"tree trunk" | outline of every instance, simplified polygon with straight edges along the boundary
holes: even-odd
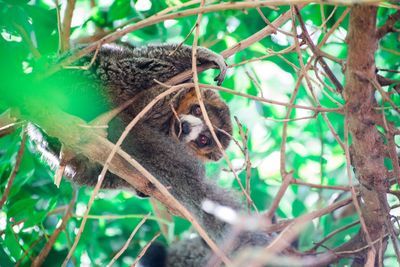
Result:
[[[378,260],[382,260],[388,242],[384,237],[382,241],[375,242],[385,236],[387,232],[385,225],[388,221],[389,211],[386,197],[388,172],[384,164],[385,148],[382,138],[376,126],[382,115],[380,111],[376,109],[375,89],[371,81],[375,79],[375,65],[374,54],[377,48],[378,39],[376,35],[376,18],[377,8],[373,6],[357,5],[352,8],[350,19],[349,32],[347,37],[348,47],[348,53],[346,75],[346,85],[344,89],[344,97],[346,101],[346,117],[352,141],[350,149],[351,163],[355,170],[356,176],[360,184],[362,218],[365,222],[368,233],[374,245],[375,251],[371,248],[365,251],[361,259],[362,265],[368,261],[373,264]],[[368,241],[367,234],[363,232],[364,239]]]

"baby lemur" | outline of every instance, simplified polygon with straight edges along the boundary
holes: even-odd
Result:
[[[122,149],[127,152],[169,189],[172,195],[190,211],[215,242],[222,241],[224,236],[229,232],[230,226],[203,211],[201,207],[203,201],[207,199],[238,211],[243,208],[231,192],[219,188],[214,182],[206,180],[203,161],[208,160],[219,160],[221,153],[213,140],[205,123],[193,88],[186,88],[159,101],[130,132],[122,145]],[[110,122],[107,132],[108,138],[115,143],[128,123],[152,100],[167,89],[154,81],[164,82],[179,73],[191,68],[192,48],[188,46],[162,45],[131,49],[123,46],[111,45],[104,45],[99,50],[92,65],[88,70],[66,69],[52,76],[49,80],[53,85],[57,85],[57,90],[51,92],[50,96],[64,111],[82,118],[89,122],[105,112],[119,106],[133,98],[133,103],[121,112]],[[166,256],[159,261],[154,253],[149,257],[155,259],[155,263],[151,261],[143,262],[144,266],[203,266],[206,255],[211,252],[200,238],[192,240],[182,241],[171,247]],[[225,149],[228,146],[232,129],[228,107],[212,90],[202,90],[204,103],[219,140]],[[96,184],[102,166],[81,155],[76,155],[68,164],[66,175],[75,183],[92,186]],[[198,64],[213,63],[221,72],[217,79],[221,84],[226,71],[226,65],[222,57],[207,49],[199,47],[197,53]],[[103,188],[132,188],[130,184],[109,172],[102,184]],[[47,136],[47,143],[43,142],[33,134],[41,150],[48,154],[59,152],[60,147],[56,140]],[[251,244],[264,244],[269,238],[264,235],[245,234],[241,237],[238,245]],[[77,65],[88,65],[93,57],[93,53],[80,60]],[[198,247],[197,254],[187,249],[186,244]]]

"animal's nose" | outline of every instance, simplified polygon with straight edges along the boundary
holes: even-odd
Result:
[[[184,121],[181,126],[182,128],[182,133],[185,135],[189,134],[191,129],[190,130],[190,126],[189,122],[185,121]]]

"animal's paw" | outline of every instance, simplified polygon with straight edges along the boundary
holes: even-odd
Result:
[[[217,81],[217,85],[221,85],[225,78],[227,70],[227,65],[223,57],[220,55],[206,48],[200,47],[198,49],[198,59],[201,64],[208,63],[213,63],[217,69],[218,68],[220,70],[220,74],[213,81]]]

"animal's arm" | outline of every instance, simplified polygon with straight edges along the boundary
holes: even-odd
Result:
[[[57,90],[54,94],[54,100],[61,95],[68,100],[67,103],[60,103],[61,108],[67,112],[84,118],[89,121],[104,112],[122,104],[136,96],[140,97],[142,106],[138,107],[133,113],[140,111],[145,105],[165,89],[154,81],[164,82],[184,71],[192,68],[192,47],[184,45],[177,49],[177,45],[170,45],[148,46],[132,49],[122,46],[108,44],[101,47],[98,52],[87,55],[74,64],[78,66],[91,66],[86,70],[69,68],[61,71],[49,78],[49,84],[58,84]],[[223,57],[205,48],[199,47],[197,50],[199,63],[211,63],[220,69],[221,73],[217,78],[220,84],[223,80],[227,67],[224,61]],[[90,107],[93,111],[89,115],[86,107]],[[79,109],[77,113],[74,109]]]
[[[184,45],[180,47],[176,45],[170,45],[148,46],[132,49],[114,45],[106,45],[101,48],[91,69],[85,73],[97,77],[106,86],[110,93],[117,94],[122,98],[127,98],[126,95],[133,96],[156,85],[155,80],[163,82],[186,70],[192,69],[192,47]],[[220,69],[221,73],[217,78],[219,85],[224,80],[227,67],[223,57],[205,48],[199,47],[197,50],[199,64],[211,63]],[[85,56],[85,61],[90,61],[94,55]]]
[[[192,68],[192,47],[187,45],[178,46],[177,44],[167,44],[165,45],[152,45],[144,47],[134,49],[133,52],[138,57],[153,59],[158,59],[169,63],[173,65],[180,71],[188,70]],[[221,73],[215,80],[218,80],[218,84],[221,84],[225,76],[227,66],[222,56],[206,48],[202,47],[197,47],[197,60],[199,64],[205,64],[210,63],[214,65],[214,67],[220,69]]]

